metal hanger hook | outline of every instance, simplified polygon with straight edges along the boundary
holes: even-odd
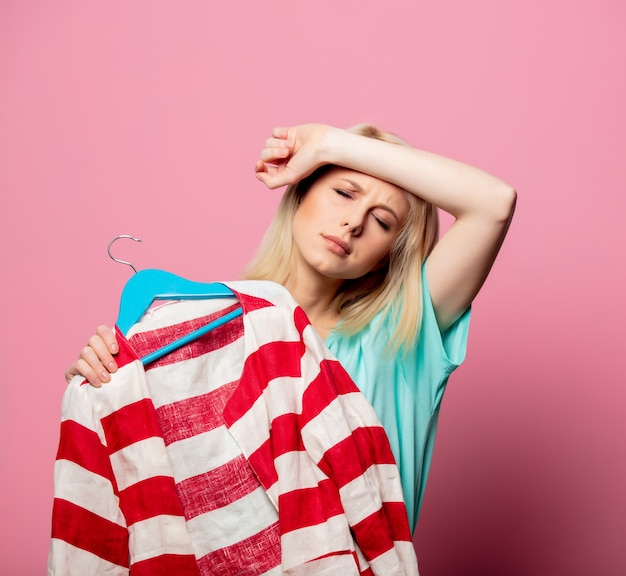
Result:
[[[114,257],[111,253],[111,248],[114,243],[118,240],[124,238],[130,239],[136,242],[141,242],[142,240],[138,238],[126,234],[122,234],[117,236],[108,244],[107,251],[110,258],[114,261],[118,263],[130,266],[135,273],[137,273],[137,271],[133,265],[129,261],[124,261]]]

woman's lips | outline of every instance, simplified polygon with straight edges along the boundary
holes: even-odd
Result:
[[[340,238],[336,236],[322,234],[323,238],[331,244],[331,249],[335,244],[345,255],[350,254],[351,250],[349,244],[344,241]]]

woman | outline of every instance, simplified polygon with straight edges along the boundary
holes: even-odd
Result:
[[[325,125],[313,124],[274,129],[256,164],[256,176],[270,189],[289,186],[258,254],[247,270],[246,277],[283,283],[375,409],[387,433],[399,467],[411,528],[415,527],[430,462],[440,403],[449,375],[463,361],[469,317],[469,307],[487,277],[507,231],[516,202],[516,190],[500,180],[473,167],[405,145],[398,137],[363,125],[347,131]],[[118,347],[112,329],[102,325],[66,373],[67,381],[79,373],[96,387],[107,381],[116,368],[115,357]],[[456,220],[438,242],[437,207],[453,215]]]

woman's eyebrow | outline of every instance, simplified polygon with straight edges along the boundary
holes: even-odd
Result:
[[[349,183],[357,192],[362,193],[364,192],[364,189],[356,182],[347,178],[342,178],[339,180]],[[395,219],[399,222],[401,221],[395,211],[388,204],[384,204],[379,207],[391,213]]]
[[[357,191],[362,192],[363,192],[363,188],[356,182],[347,178],[341,178],[341,180],[348,183],[356,189]]]

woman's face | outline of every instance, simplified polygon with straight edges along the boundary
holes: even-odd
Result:
[[[333,168],[314,183],[302,199],[294,216],[292,228],[298,268],[329,278],[345,280],[361,277],[383,263],[406,218],[409,208],[406,192],[392,184],[362,173],[342,168]]]

